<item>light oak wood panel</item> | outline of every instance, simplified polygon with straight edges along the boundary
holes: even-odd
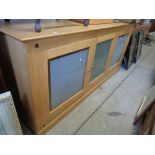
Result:
[[[28,43],[30,47],[31,45],[31,48],[38,51],[39,52],[49,49],[61,46],[68,44],[77,42],[81,41],[95,38],[99,37],[103,37],[104,35],[108,35],[110,33],[114,33],[122,31],[127,32],[134,26],[132,25],[125,25],[127,26],[113,27],[109,29],[100,29],[95,31],[85,32],[81,32],[73,34],[68,34],[60,36],[55,36],[47,39],[47,38],[33,40],[31,41],[26,41],[27,45]],[[38,48],[36,48],[36,45],[38,45]]]
[[[116,23],[108,24],[90,25],[84,28],[83,24],[81,24],[74,22],[66,20],[59,20],[57,21],[53,21],[45,22],[44,24],[44,28],[40,33],[36,33],[34,29],[34,22],[29,23],[25,23],[23,20],[23,23],[17,23],[12,21],[12,22],[7,24],[5,23],[0,23],[0,31],[13,37],[21,41],[25,41],[39,39],[52,37],[65,35],[78,33],[83,32],[94,31],[92,30],[106,29],[110,28],[124,26],[129,24],[123,23]],[[49,28],[49,24],[53,26],[51,26]],[[61,25],[61,27],[58,26]]]
[[[13,67],[19,92],[21,103],[22,103],[21,106],[24,112],[22,115],[27,123],[33,128],[36,129],[35,116],[34,108],[33,107],[32,100],[31,91],[29,83],[29,76],[27,64],[27,49],[25,45],[17,40],[7,35],[4,36],[4,37],[7,48],[7,51],[3,51],[5,52],[9,52],[10,58],[11,58],[11,62]]]
[[[89,25],[103,24],[109,24],[113,23],[113,19],[88,19],[89,21]],[[70,19],[73,21],[78,22],[83,24],[84,23],[84,19]]]

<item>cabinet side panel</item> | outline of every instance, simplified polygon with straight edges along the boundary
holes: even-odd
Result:
[[[10,61],[13,71],[18,89],[20,100],[20,109],[19,114],[21,115],[28,125],[35,129],[34,116],[33,106],[32,103],[31,92],[29,84],[29,78],[27,66],[27,49],[24,43],[21,42],[7,35],[3,35],[3,39],[5,44],[2,46],[6,46],[3,49],[3,51],[8,53]]]

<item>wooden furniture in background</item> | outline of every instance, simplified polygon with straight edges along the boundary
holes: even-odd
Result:
[[[90,25],[86,27],[71,21],[62,20],[52,22],[48,21],[44,23],[44,29],[39,33],[35,33],[33,29],[33,24],[27,23],[19,23],[21,24],[12,23],[6,26],[2,24],[0,27],[1,35],[3,39],[3,45],[2,43],[3,52],[8,52],[11,60],[15,75],[21,102],[21,106],[23,110],[22,116],[27,123],[35,133],[40,134],[44,133],[57,123],[69,112],[98,87],[116,72],[120,69],[121,63],[133,29],[133,25],[122,23],[117,23],[97,25]],[[52,25],[51,27],[46,28],[46,25]],[[61,24],[61,27],[57,26]]]
[[[104,24],[109,24],[113,23],[113,19],[70,19],[73,21],[81,23],[85,25],[85,26],[90,25]]]
[[[146,25],[141,25],[134,28],[131,36],[130,39],[127,49],[125,53],[123,64],[124,65],[127,70],[133,63],[138,61],[141,55],[142,46],[143,42],[147,36],[151,25],[149,24],[144,24]]]
[[[140,130],[140,134],[146,135],[151,134],[155,134],[154,130],[155,116],[155,86],[153,86],[146,94],[144,97],[140,106],[134,120],[134,124],[136,124],[141,120],[143,120],[141,124]]]
[[[151,26],[151,20],[149,19],[140,19],[139,22],[139,26],[138,26],[133,30],[136,31],[144,30],[144,38],[145,40],[150,30]]]
[[[138,48],[138,40],[139,36],[138,38],[138,33],[132,33],[131,38],[130,36],[130,40],[125,53],[123,61],[123,65],[126,70],[130,68],[129,67],[135,62],[135,55]]]

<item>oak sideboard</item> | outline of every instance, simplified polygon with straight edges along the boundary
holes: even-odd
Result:
[[[21,22],[15,20],[7,24],[2,22],[0,26],[2,51],[8,53],[13,69],[18,89],[21,102],[20,105],[23,112],[21,115],[29,127],[37,134],[44,134],[57,123],[92,92],[120,69],[121,63],[133,29],[133,25],[124,23],[116,23],[96,25],[90,25],[85,28],[82,24],[66,20],[53,21],[49,20],[42,21],[42,31],[39,33],[35,32],[33,21],[29,21],[29,20]]]

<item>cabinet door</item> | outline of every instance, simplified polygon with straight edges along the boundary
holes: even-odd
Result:
[[[112,39],[108,40],[107,40],[97,44],[95,53],[93,66],[92,69],[91,76],[90,80],[92,81],[99,76],[104,73],[105,68],[108,56],[112,41]]]
[[[108,40],[101,42],[96,45],[96,49],[94,58],[92,70],[91,75],[90,81],[92,81],[98,77],[99,76],[103,74],[105,70],[106,65],[108,56],[110,49],[112,41],[112,39],[111,39],[109,40]]]
[[[52,109],[56,107],[74,95],[83,89],[84,80],[88,54],[88,49],[82,49],[84,50],[77,51],[73,53],[62,56],[59,57],[54,59],[49,62],[50,70],[50,81],[51,85],[50,89],[51,95],[51,105]]]
[[[116,45],[112,59],[111,64],[111,66],[113,66],[118,63],[119,63],[122,53],[123,49],[127,39],[128,35],[124,35],[119,37],[117,42]]]

